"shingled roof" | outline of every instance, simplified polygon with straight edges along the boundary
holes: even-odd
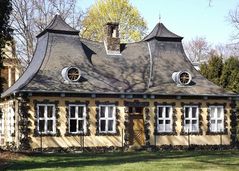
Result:
[[[143,41],[148,41],[154,38],[162,40],[167,40],[180,41],[184,38],[180,36],[179,36],[172,32],[167,29],[162,23],[158,23],[154,28],[151,33],[144,38]]]
[[[39,37],[46,33],[46,32],[57,33],[63,33],[68,34],[79,35],[79,31],[76,30],[70,26],[64,21],[60,15],[55,15],[55,16],[46,28],[38,35],[36,36]]]
[[[153,31],[140,42],[122,45],[121,55],[107,55],[103,42],[95,42],[80,38],[76,31],[64,22],[60,16],[56,16],[46,29],[38,35],[38,41],[35,53],[31,62],[27,69],[16,83],[1,95],[4,97],[16,92],[23,92],[80,93],[97,93],[120,94],[128,93],[141,94],[170,95],[187,95],[192,96],[196,95],[219,96],[231,96],[233,93],[225,91],[206,79],[195,70],[186,56],[181,41],[182,37],[178,36],[170,31],[161,23],[157,24]],[[81,79],[76,83],[65,83],[61,73],[62,69],[69,66],[75,66],[79,68],[81,72]],[[190,72],[192,76],[192,84],[188,86],[178,86],[172,79],[172,74],[177,71],[183,71],[181,70]]]

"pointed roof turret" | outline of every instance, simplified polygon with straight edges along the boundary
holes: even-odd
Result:
[[[154,28],[151,33],[146,36],[143,40],[144,41],[148,41],[154,38],[157,38],[159,40],[167,40],[180,41],[184,38],[180,36],[179,36],[172,32],[167,29],[162,23],[158,23]]]
[[[41,36],[47,32],[58,33],[67,34],[78,35],[79,33],[80,32],[76,30],[70,26],[64,21],[60,15],[55,15],[55,16],[50,23],[41,33],[37,35],[37,38]]]

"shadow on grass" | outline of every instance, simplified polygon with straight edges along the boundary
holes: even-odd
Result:
[[[89,166],[102,166],[119,165],[127,163],[133,163],[155,161],[160,161],[163,159],[187,160],[187,158],[194,161],[207,164],[220,165],[224,167],[231,165],[233,167],[239,165],[239,160],[233,163],[229,162],[239,157],[239,152],[233,152],[229,151],[221,152],[208,152],[204,151],[200,152],[196,151],[195,152],[189,151],[185,151],[167,152],[166,151],[162,152],[118,152],[95,154],[89,154],[85,153],[79,154],[39,154],[31,155],[25,159],[13,161],[11,167],[6,169],[14,170],[37,169],[50,168],[48,169],[59,168],[64,168],[75,167],[79,168]]]

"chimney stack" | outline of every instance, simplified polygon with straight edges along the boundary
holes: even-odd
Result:
[[[105,26],[104,33],[105,31],[105,38],[104,42],[106,49],[107,54],[117,55],[118,54],[119,56],[120,52],[120,46],[119,29],[119,23],[115,23],[109,22],[111,23],[107,23]]]

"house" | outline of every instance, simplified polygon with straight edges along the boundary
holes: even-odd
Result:
[[[19,77],[21,70],[20,63],[16,56],[15,43],[13,40],[7,40],[4,48],[2,48],[3,55],[2,62],[3,67],[1,70],[0,75],[1,73],[1,78],[3,78],[3,91],[7,90],[10,86],[14,84],[14,83]],[[3,138],[4,132],[4,124],[2,112],[0,109],[0,145],[1,147],[1,144],[4,144],[4,136]],[[6,120],[10,121],[11,116],[9,115],[5,115]],[[0,108],[1,110],[3,107],[1,101],[0,104]],[[6,126],[10,124],[6,123],[5,122]],[[8,118],[9,116],[10,118]]]
[[[102,148],[141,147],[166,146],[211,145],[234,145],[237,141],[235,136],[236,120],[235,94],[226,91],[206,79],[195,70],[186,56],[181,42],[183,38],[169,31],[162,23],[158,23],[149,35],[139,42],[124,44],[120,44],[119,29],[118,23],[106,23],[105,28],[105,37],[103,42],[95,42],[78,37],[80,32],[67,25],[60,16],[56,15],[50,24],[37,36],[38,40],[33,58],[29,66],[16,83],[2,94],[2,120],[3,124],[2,128],[4,140],[3,146],[11,145],[20,150],[26,149],[73,148]]]
[[[5,90],[7,89],[19,78],[21,70],[20,62],[18,58],[16,56],[15,42],[12,40],[8,40],[6,43],[5,47],[3,49],[3,58],[2,60],[3,64],[3,68],[1,72],[1,77],[3,77],[5,81],[4,80],[3,89]]]

